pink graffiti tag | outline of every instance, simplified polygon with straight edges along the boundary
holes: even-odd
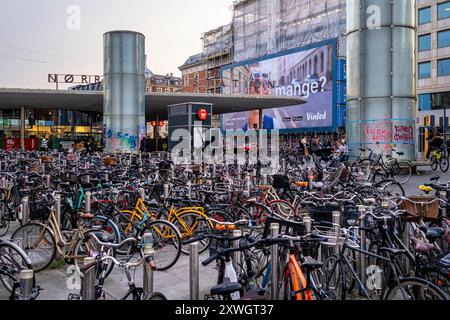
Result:
[[[390,127],[390,123],[385,121],[381,121],[383,122],[379,122],[365,125],[364,130],[366,137],[368,140],[368,142],[376,143],[379,142],[391,142],[392,132]]]
[[[408,143],[412,143],[414,140],[414,130],[412,126],[395,126],[395,130],[394,141],[397,142]]]

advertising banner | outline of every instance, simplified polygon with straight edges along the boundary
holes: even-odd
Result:
[[[327,41],[327,44],[303,49],[290,50],[285,53],[265,57],[229,66],[222,69],[222,75],[224,84],[223,93],[228,94],[268,95],[277,96],[296,96],[307,100],[305,104],[273,109],[263,110],[263,128],[285,130],[300,129],[333,128],[335,107],[333,103],[334,89],[333,69],[336,61],[335,56],[336,55],[334,42]],[[244,112],[236,114],[226,114],[221,116],[221,124],[222,130],[242,129],[253,129],[255,124],[259,124],[259,116],[256,112]],[[259,106],[255,106],[256,111]]]

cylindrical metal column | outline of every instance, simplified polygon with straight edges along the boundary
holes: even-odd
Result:
[[[138,153],[140,142],[145,133],[145,38],[142,34],[130,31],[112,31],[104,34],[104,112],[105,140],[106,142],[105,151],[110,153],[121,152],[125,152]]]
[[[22,106],[20,112],[20,147],[23,152],[25,149],[25,133],[26,129],[25,114],[25,107]]]
[[[347,133],[349,147],[354,155],[359,154],[359,147],[368,147],[379,153],[391,154],[393,149],[404,152],[404,156],[398,157],[410,160],[415,160],[417,143],[416,124],[417,113],[416,109],[415,62],[415,30],[416,24],[415,1],[411,0],[395,1],[385,0],[347,0],[347,76],[348,80],[347,99]]]

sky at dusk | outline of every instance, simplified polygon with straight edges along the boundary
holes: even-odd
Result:
[[[201,36],[203,32],[231,22],[232,14],[230,7],[232,0],[166,0],[162,1],[146,0],[0,0],[0,87],[9,88],[54,88],[54,84],[47,83],[48,73],[96,74],[103,75],[103,33],[114,30],[131,30],[143,33],[146,37],[147,66],[155,73],[181,75],[178,69],[190,55],[201,52],[202,48]]]

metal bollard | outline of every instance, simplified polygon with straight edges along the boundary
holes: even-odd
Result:
[[[84,273],[82,281],[82,299],[88,301],[96,300],[95,290],[96,272],[96,268],[91,268],[88,272]],[[84,266],[86,266],[95,262],[95,258],[90,257],[86,257],[85,259],[84,257]]]
[[[19,300],[28,300],[32,297],[33,293],[33,284],[34,272],[35,271],[26,269],[27,270],[21,270],[18,274],[18,278],[20,283],[20,287]]]
[[[246,188],[249,196],[250,196],[251,190],[251,180],[250,180],[251,178],[249,174],[247,174],[246,177]]]
[[[365,284],[367,276],[366,275],[366,264],[367,266],[366,259],[366,255],[362,254],[360,254],[360,260],[359,262],[360,266],[359,271],[362,283]],[[367,251],[366,244],[366,233],[364,230],[360,230],[361,238],[361,242],[360,249],[364,251]],[[358,207],[359,216],[361,217],[365,213],[366,209],[363,205]],[[365,223],[364,220],[361,220],[360,227],[365,227]]]
[[[144,262],[144,266],[143,270],[144,274],[143,277],[143,286],[144,294],[149,293],[154,291],[154,273],[149,263],[148,262]],[[146,233],[143,238],[144,242],[144,256],[154,256],[153,235],[150,233]]]
[[[405,222],[405,225],[403,233],[403,242],[405,246],[408,251],[410,250],[410,231],[411,226],[410,222]],[[406,275],[408,276],[410,273],[411,272],[410,267],[410,260],[406,257],[408,256],[404,256],[405,260],[405,267]]]
[[[200,295],[199,288],[199,244],[200,243],[196,242],[191,244],[190,245],[189,264],[190,282],[190,300],[199,300]]]
[[[45,176],[45,180],[46,188],[50,188],[51,180],[51,175],[49,174]]]
[[[86,199],[86,209],[85,207],[86,213],[91,213],[92,196],[92,192],[88,191],[85,193]]]
[[[170,192],[170,188],[169,184],[164,184],[164,199],[167,199],[169,196]]]
[[[271,250],[271,265],[272,269],[271,276],[271,300],[275,301],[279,300],[279,291],[278,268],[278,245],[274,244],[276,245],[272,245]],[[280,230],[279,224],[271,224],[271,237],[276,239],[279,235],[279,228]]]
[[[21,211],[22,215],[23,216],[19,217],[22,221],[22,225],[24,225],[28,223],[29,221],[29,197],[23,197],[21,201],[22,209]]]
[[[55,208],[56,220],[59,228],[60,226],[61,228],[61,194],[56,194],[55,197]]]
[[[234,266],[237,273],[242,266],[241,255],[239,251],[235,252],[233,254],[232,260],[233,258]],[[232,235],[234,239],[242,236],[242,231],[240,230],[234,230]],[[236,240],[234,241],[233,242],[233,246],[234,248],[238,248],[240,243],[240,240]]]
[[[336,235],[336,242],[335,253],[339,255],[339,251],[340,245],[339,246],[340,240],[340,231],[341,217],[341,213],[337,211],[336,211],[332,213],[333,225],[337,225],[332,227],[334,228],[334,232]],[[338,224],[339,226],[337,226]]]
[[[188,181],[188,198],[191,199],[192,185],[191,181]]]
[[[216,176],[216,164],[213,164],[212,171],[212,177],[215,178]]]
[[[171,164],[171,178],[174,179],[175,177],[175,168],[173,164]]]
[[[146,195],[145,189],[143,188],[141,188],[140,191],[140,196],[143,201],[145,201]]]
[[[306,234],[310,234],[312,231],[312,221],[311,217],[307,216],[304,216],[303,218],[303,222],[305,226],[305,228]]]

